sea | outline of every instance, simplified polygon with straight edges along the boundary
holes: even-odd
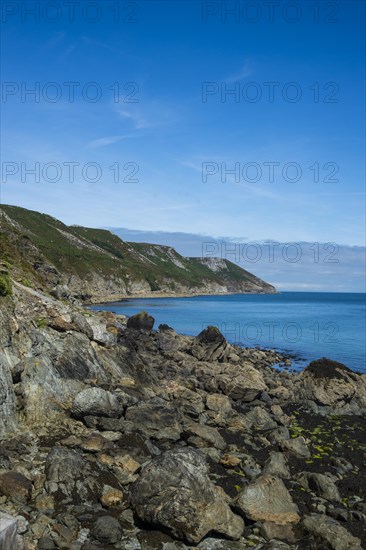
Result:
[[[366,295],[362,293],[292,292],[282,292],[277,294],[259,295],[248,294],[162,298],[148,298],[128,299],[117,302],[89,306],[94,310],[106,310],[127,316],[131,316],[143,310],[149,312],[155,319],[155,329],[160,324],[167,324],[177,332],[188,335],[196,335],[209,325],[216,326],[230,343],[246,347],[257,347],[265,349],[274,349],[292,356],[292,369],[297,370],[303,369],[312,360],[324,357],[337,361],[358,372],[366,372]]]

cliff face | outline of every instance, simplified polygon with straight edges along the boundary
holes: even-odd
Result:
[[[49,216],[17,207],[2,205],[0,209],[0,259],[7,262],[12,277],[34,288],[49,291],[54,288],[59,297],[72,297],[91,302],[116,299],[131,295],[145,295],[155,293],[172,294],[251,293],[276,293],[275,288],[252,274],[227,260],[214,258],[187,258],[180,255],[171,247],[149,244],[125,242],[109,231],[75,226],[70,227]]]

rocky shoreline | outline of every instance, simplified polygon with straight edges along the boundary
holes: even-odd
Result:
[[[97,313],[17,284],[11,296],[0,298],[0,548],[6,550],[51,550],[61,548],[75,550],[244,550],[361,550],[366,544],[365,460],[366,456],[366,377],[328,359],[315,360],[300,374],[272,368],[287,359],[273,350],[248,349],[230,345],[215,327],[209,327],[195,337],[181,336],[165,324],[154,330],[154,319],[145,312],[127,319],[107,312]]]
[[[116,295],[100,295],[86,299],[83,303],[86,305],[96,305],[111,304],[122,301],[126,301],[134,299],[166,298],[188,298],[204,296],[219,296],[236,295],[239,293],[235,291],[216,292],[214,291],[206,292],[202,291],[182,292],[165,292],[161,291],[145,292],[146,291],[138,293],[130,293],[121,295],[116,297]],[[267,294],[264,292],[241,292],[238,294]],[[271,294],[280,294],[276,290],[275,292],[271,292]]]

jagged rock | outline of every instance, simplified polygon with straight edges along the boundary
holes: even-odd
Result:
[[[172,401],[174,407],[180,410],[183,414],[195,419],[198,419],[199,415],[203,412],[204,408],[204,404],[202,398],[198,393],[176,383],[172,382],[163,387],[164,389],[169,396],[169,397],[173,398]]]
[[[352,536],[345,527],[341,526],[337,521],[325,515],[316,514],[312,514],[304,518],[302,523],[305,529],[318,540],[319,540],[323,543],[328,544],[332,550],[362,550],[361,541],[357,538]]]
[[[67,285],[56,285],[50,292],[50,294],[59,300],[65,300],[69,299],[71,295],[71,291]]]
[[[366,409],[366,375],[356,373],[352,371],[343,364],[324,358],[311,362],[299,376],[297,382],[297,390],[298,400],[310,400],[322,406],[342,406],[353,401],[362,409]]]
[[[253,428],[256,430],[269,430],[273,429],[277,427],[276,423],[267,411],[262,407],[256,406],[247,413],[244,417],[248,428]]]
[[[92,433],[80,444],[81,448],[86,451],[93,452],[99,452],[104,451],[111,448],[112,446],[111,442],[98,433]]]
[[[267,389],[267,387],[261,374],[255,368],[247,364],[240,366],[234,366],[226,367],[217,377],[219,387],[225,395],[227,395],[235,400],[240,400],[246,402],[252,401],[263,391]]]
[[[152,331],[155,321],[155,319],[145,311],[141,311],[141,312],[131,317],[127,321],[127,328],[132,329],[146,331]]]
[[[282,450],[294,455],[299,458],[306,458],[310,457],[310,450],[306,444],[305,439],[301,436],[291,439],[285,440],[281,440],[279,443]]]
[[[13,363],[6,350],[0,352],[0,437],[6,433],[6,432],[14,430],[17,426],[15,397],[12,376],[12,369]],[[5,321],[2,317],[2,313],[0,309],[0,326],[5,326]]]
[[[88,415],[111,417],[117,417],[122,416],[123,412],[122,406],[116,395],[110,392],[97,387],[92,388],[88,388],[77,394],[73,401],[71,409],[71,413],[78,418]]]
[[[12,550],[16,548],[17,524],[17,520],[13,517],[0,511],[0,548],[6,550]]]
[[[221,392],[234,400],[240,400],[246,402],[252,401],[263,391],[268,389],[261,374],[255,368],[248,364],[240,365],[235,365],[228,363],[210,363],[205,361],[197,363],[194,370],[194,374],[202,383],[206,391],[212,393],[217,393]]]
[[[265,464],[263,469],[263,473],[273,475],[283,479],[290,479],[291,475],[288,467],[286,458],[283,453],[279,452],[272,451],[269,458]]]
[[[181,425],[179,421],[179,416],[176,409],[170,406],[162,399],[157,398],[147,402],[141,402],[133,407],[129,407],[126,412],[126,420],[133,423],[136,430],[150,437],[160,440],[166,439],[175,441],[179,439],[182,431]]]
[[[173,536],[197,544],[209,531],[215,531],[230,538],[237,539],[241,536],[244,526],[243,520],[231,511],[221,491],[213,485],[207,474],[208,470],[203,455],[198,451],[188,448],[182,448],[165,452],[162,457],[154,459],[143,468],[139,479],[133,486],[131,492],[131,499],[133,507],[142,520],[169,531]]]
[[[223,361],[225,357],[228,347],[226,340],[217,327],[213,326],[209,326],[198,334],[190,350],[190,353],[199,360],[210,361]]]
[[[184,427],[184,435],[189,437],[188,442],[194,438],[198,438],[203,441],[203,445],[193,445],[196,446],[212,446],[216,448],[221,450],[225,448],[226,444],[224,440],[216,428],[208,426],[201,424],[191,422]]]
[[[224,419],[228,417],[232,412],[232,407],[229,399],[226,395],[218,394],[209,394],[206,398],[206,405],[207,409],[215,412]]]
[[[10,497],[16,500],[26,501],[30,498],[32,489],[32,482],[26,477],[20,473],[12,471],[0,474],[0,493]]]
[[[270,540],[275,539],[286,540],[290,542],[295,542],[296,538],[294,533],[293,526],[290,524],[283,525],[279,525],[273,522],[267,522],[267,521],[262,524],[260,531],[261,534],[265,539]]]
[[[61,447],[54,447],[47,456],[45,468],[46,477],[45,486],[48,493],[57,499],[57,504],[70,503],[81,503],[93,502],[97,499],[101,488],[92,466],[90,462],[85,460],[77,451]]]
[[[317,473],[306,472],[302,472],[296,476],[297,479],[304,488],[314,491],[317,495],[327,500],[336,501],[340,502],[341,498],[337,487],[333,480],[328,476],[323,474]]]
[[[237,508],[248,518],[255,521],[271,521],[281,525],[291,523],[298,523],[300,519],[299,512],[288,491],[282,480],[272,475],[264,474],[259,477],[245,487],[237,497],[236,504]]]

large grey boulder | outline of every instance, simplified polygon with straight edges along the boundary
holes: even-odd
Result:
[[[361,542],[358,538],[354,537],[348,532],[346,528],[341,525],[335,520],[325,515],[316,514],[312,514],[304,518],[303,525],[306,530],[318,540],[327,545],[333,550],[362,550]]]
[[[122,416],[123,412],[123,407],[116,395],[99,387],[94,387],[83,390],[76,395],[71,406],[71,413],[77,417],[83,417],[89,415],[95,416],[116,417]]]
[[[153,460],[142,469],[141,476],[131,488],[131,499],[133,508],[142,520],[151,524],[169,531],[174,537],[194,543],[198,543],[204,536],[212,531],[222,534],[232,539],[237,539],[243,534],[244,524],[242,519],[231,511],[227,501],[228,497],[212,483],[208,476],[208,470],[204,457],[200,452],[190,448],[183,448],[167,451],[162,456]]]
[[[366,376],[352,371],[343,364],[324,358],[311,362],[298,377],[296,388],[296,392],[297,400],[310,400],[321,406],[333,406],[342,407],[346,406],[350,403],[362,409],[366,409]]]
[[[221,393],[237,401],[251,402],[263,391],[268,389],[261,373],[252,366],[247,363],[241,365],[228,363],[224,362],[220,363],[213,363],[204,361],[197,363],[194,369],[194,374],[201,382],[203,387],[207,392],[214,393]]]
[[[300,518],[298,509],[282,480],[272,475],[264,474],[259,477],[244,488],[238,496],[236,502],[238,509],[249,519],[256,521],[270,521],[281,525],[284,524],[298,523]]]

